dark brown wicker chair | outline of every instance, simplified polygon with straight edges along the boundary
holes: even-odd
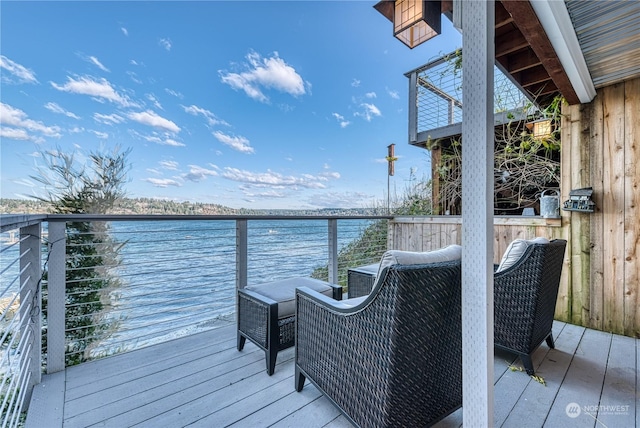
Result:
[[[544,340],[550,348],[554,348],[552,328],[559,285],[563,264],[566,241],[557,239],[545,244],[529,244],[522,256],[509,267],[494,274],[494,343],[496,347],[518,354],[528,374],[533,375],[534,371],[531,355]]]
[[[319,280],[306,277],[298,277],[250,286],[237,290],[237,350],[242,352],[247,338],[265,352],[266,364],[266,371],[271,376],[274,372],[278,352],[294,345],[295,305],[295,288],[299,286],[312,287],[316,290],[336,299],[342,299],[342,287]]]
[[[295,388],[301,391],[307,378],[339,408],[355,426],[378,427],[423,427],[433,424],[462,406],[461,266],[460,260],[447,262],[416,265],[393,265],[384,269],[380,280],[369,295],[356,299],[357,305],[350,306],[351,301],[336,302],[305,288],[297,289],[296,355],[295,360]]]

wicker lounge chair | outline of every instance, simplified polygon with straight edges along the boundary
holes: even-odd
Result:
[[[554,348],[552,328],[558,291],[566,245],[566,241],[557,239],[550,242],[542,238],[538,238],[530,241],[516,239],[507,250],[494,275],[494,343],[496,347],[518,354],[528,374],[533,375],[534,371],[531,355],[544,340],[550,348]]]
[[[415,265],[393,265],[383,268],[371,293],[367,296],[336,302],[310,290],[299,288],[296,292],[296,332],[295,387],[300,392],[307,378],[339,408],[355,426],[379,427],[400,426],[429,426],[461,407],[462,401],[461,267],[460,260],[454,261]]]

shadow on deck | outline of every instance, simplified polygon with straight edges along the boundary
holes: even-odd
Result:
[[[345,417],[308,381],[301,394],[294,391],[293,347],[280,352],[274,376],[266,375],[264,353],[248,341],[242,353],[236,350],[235,322],[226,322],[215,329],[123,354],[67,368],[65,372],[45,376],[42,383],[35,388],[26,423],[27,428],[104,426],[121,428],[131,426],[166,427],[220,427],[227,426],[250,427],[352,427]],[[606,333],[555,321],[556,349],[551,350],[543,343],[533,357],[536,374],[544,379],[545,385],[510,367],[521,367],[520,361],[501,351],[496,351],[494,366],[494,425],[508,427],[633,427],[640,424],[640,403],[638,367],[640,363],[640,340]],[[438,427],[459,427],[462,423],[462,408],[439,423]]]

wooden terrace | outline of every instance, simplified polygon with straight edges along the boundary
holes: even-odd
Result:
[[[265,371],[264,353],[249,341],[242,352],[237,352],[235,321],[231,318],[222,321],[213,329],[119,355],[81,364],[44,377],[42,383],[36,386],[29,409],[26,427],[127,427],[131,426],[170,427],[196,426],[201,427],[351,427],[349,421],[308,381],[301,393],[294,391],[294,347],[280,352],[274,376],[268,376]],[[640,397],[639,390],[640,340],[555,321],[554,325],[555,349],[550,349],[543,343],[532,356],[537,373],[543,380],[544,384],[513,368],[521,367],[518,358],[501,351],[495,352],[494,373],[495,384],[494,421],[496,427],[632,427],[640,425]],[[462,409],[437,424],[440,428],[462,426]]]

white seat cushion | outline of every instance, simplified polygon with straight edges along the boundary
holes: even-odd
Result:
[[[462,246],[454,244],[443,248],[426,252],[417,252],[394,250],[388,250],[382,256],[374,288],[376,287],[381,279],[381,274],[384,269],[392,265],[398,264],[402,265],[421,264],[427,264],[457,260],[461,259],[462,253]]]
[[[262,295],[278,302],[278,319],[295,314],[295,290],[299,287],[306,287],[332,298],[333,296],[333,289],[329,283],[316,279],[308,277],[298,277],[248,286],[244,288]]]
[[[547,244],[551,241],[543,237],[537,237],[531,240],[521,239],[517,239],[511,242],[504,253],[496,273],[502,271],[514,265],[519,260],[530,245],[535,244]]]

